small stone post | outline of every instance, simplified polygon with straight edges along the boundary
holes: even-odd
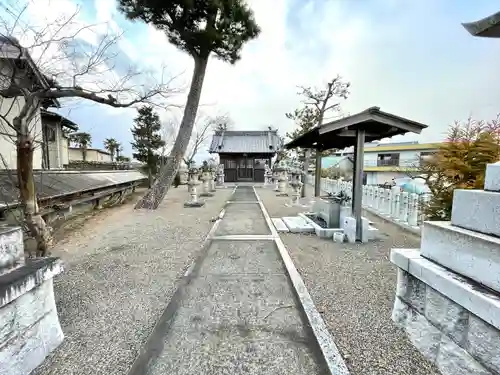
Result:
[[[415,193],[411,193],[409,199],[409,210],[408,221],[408,225],[413,226],[417,226],[418,222],[418,195]]]
[[[401,211],[400,216],[400,220],[402,223],[406,223],[408,219],[408,209],[409,197],[409,193],[407,192],[403,192],[402,194]]]

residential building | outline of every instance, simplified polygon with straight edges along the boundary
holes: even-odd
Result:
[[[86,153],[85,160],[89,162],[99,162],[103,163],[108,162],[112,162],[110,153],[106,151],[100,149],[92,148],[87,148]],[[78,147],[69,147],[69,161],[83,161],[83,149]]]
[[[13,121],[21,111],[25,103],[25,99],[21,92],[22,87],[32,90],[42,89],[50,87],[48,78],[40,72],[26,49],[19,46],[18,41],[10,37],[0,36],[0,70],[1,74],[0,85],[0,153],[2,157],[0,164],[0,169],[17,169],[16,133],[13,128]],[[33,113],[29,126],[31,133],[34,137],[35,145],[33,160],[33,169],[41,169],[43,165],[43,135],[41,111],[49,107],[59,107],[57,100],[48,100],[32,104],[38,109]]]
[[[64,129],[68,129],[71,131],[77,131],[78,127],[74,122],[56,113],[43,109],[41,111],[41,117],[43,130],[42,157],[42,165],[43,169],[62,169],[69,163],[69,141],[65,134]]]
[[[215,131],[209,150],[210,153],[217,153],[219,156],[220,163],[224,165],[225,181],[230,182],[245,181],[264,182],[265,163],[271,166],[271,160],[281,148],[282,145],[276,130],[269,130],[265,131]]]
[[[417,173],[421,165],[421,161],[433,154],[438,150],[440,143],[400,142],[402,143],[371,143],[365,144],[364,155],[364,175],[365,184],[369,185],[374,184],[378,185],[380,184],[391,183],[392,179],[404,178]],[[332,163],[329,158],[333,160],[341,156],[353,156],[353,149],[347,149],[342,151],[336,152],[331,156],[323,158],[322,165],[324,169]]]

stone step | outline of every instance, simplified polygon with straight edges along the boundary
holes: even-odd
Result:
[[[432,260],[445,267],[497,291],[500,292],[500,239],[495,237],[455,226],[450,222],[435,221],[431,222],[425,222],[422,230],[421,241],[421,250],[422,256]]]
[[[289,232],[289,230],[288,228],[281,218],[271,218],[273,224],[278,232]]]
[[[302,217],[298,216],[294,216],[296,217],[283,217],[282,220],[292,233],[310,233],[315,231],[314,227],[309,223]]]
[[[454,192],[451,220],[452,224],[463,228],[500,237],[500,192],[495,192],[479,190],[472,190],[456,189]]]

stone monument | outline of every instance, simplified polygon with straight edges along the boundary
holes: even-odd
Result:
[[[197,168],[190,168],[188,175],[188,192],[190,196],[190,200],[189,200],[184,203],[184,207],[188,208],[193,207],[200,207],[204,206],[205,202],[198,200],[197,191],[196,187],[201,183],[198,178],[199,172]]]
[[[420,249],[391,249],[391,260],[398,268],[397,289],[392,318],[400,327],[404,328],[412,343],[445,375],[460,374],[491,375],[500,373],[500,220],[498,212],[500,205],[500,162],[486,166],[485,190],[454,190],[451,222],[435,221],[424,222]]]
[[[63,271],[62,264],[58,258],[46,258],[25,260],[22,228],[10,226],[0,226],[0,363],[0,374],[5,375],[27,375],[43,362],[48,355],[62,343],[64,336],[61,329],[55,303],[53,287],[53,278]]]

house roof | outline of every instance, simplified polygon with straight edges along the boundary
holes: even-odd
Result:
[[[51,119],[58,122],[63,126],[75,131],[79,130],[78,129],[78,125],[72,121],[61,115],[44,109],[41,109],[41,114],[42,122],[44,118],[49,119]]]
[[[281,146],[281,142],[276,130],[270,130],[268,131],[216,131],[213,136],[209,151],[211,153],[271,153],[273,154],[280,150]]]
[[[371,107],[357,114],[315,127],[306,133],[285,145],[286,149],[291,149],[299,147],[304,148],[312,148],[321,150],[336,149],[342,149],[356,145],[356,131],[357,129],[366,131],[365,140],[371,142],[411,132],[418,134],[428,126],[405,118],[381,111],[379,107]]]
[[[0,59],[23,61],[26,62],[28,69],[33,75],[35,82],[42,88],[50,88],[52,80],[46,76],[41,72],[29,53],[28,49],[21,46],[16,38],[9,36],[4,36],[0,35]],[[57,99],[47,99],[44,104],[44,105],[48,106],[61,107]]]
[[[477,21],[466,23],[462,23],[462,25],[471,35],[479,37],[500,38],[500,11],[489,16]]]

